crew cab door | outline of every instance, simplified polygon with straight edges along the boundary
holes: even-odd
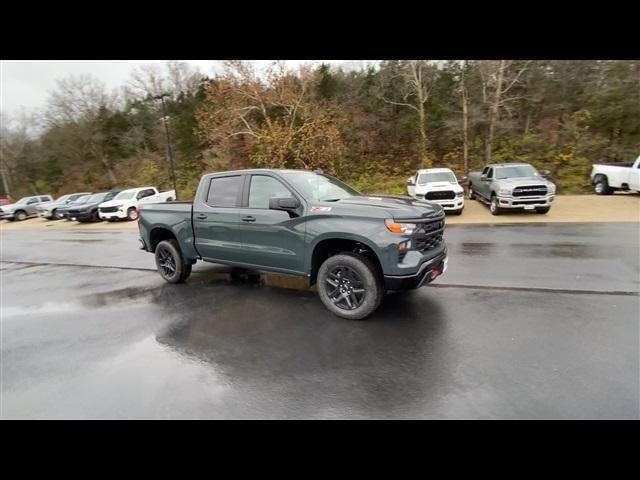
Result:
[[[302,213],[302,203],[297,213],[279,210],[269,209],[269,202],[271,198],[296,198],[301,201],[280,179],[265,173],[246,175],[242,207],[240,211],[240,227],[242,231],[242,246],[244,262],[268,269],[300,273],[304,273],[305,233],[305,223],[299,215]]]
[[[139,191],[136,195],[136,199],[138,203],[138,205],[145,204],[153,203],[157,202],[158,198],[158,191],[154,188],[144,189]]]
[[[416,172],[416,174],[408,179],[407,184],[407,191],[409,196],[414,197],[415,197],[415,188],[418,176]]]
[[[474,184],[474,189],[478,193],[483,197],[489,199],[492,180],[493,179],[494,169],[490,167],[485,167],[482,172],[479,184],[477,187]]]
[[[245,263],[243,256],[239,207],[242,197],[242,188],[244,180],[244,175],[240,174],[223,175],[206,178],[193,203],[193,225],[195,246],[200,255],[206,260],[212,261]]]
[[[629,175],[628,184],[630,189],[633,190],[640,191],[640,155],[634,163],[628,175]]]

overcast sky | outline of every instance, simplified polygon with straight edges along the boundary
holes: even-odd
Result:
[[[23,107],[30,112],[45,105],[49,91],[54,89],[56,85],[56,80],[70,75],[93,74],[104,82],[108,89],[119,87],[125,84],[132,70],[142,65],[155,63],[160,65],[165,64],[167,60],[150,60],[146,61],[0,61],[0,111],[13,116]],[[185,60],[191,65],[198,68],[203,74],[211,75],[220,70],[222,65],[221,61],[201,60]],[[348,67],[368,63],[363,61],[334,61],[325,62]],[[286,60],[287,65],[294,68],[303,63],[319,63],[323,61],[310,61]],[[261,60],[255,62],[262,68],[272,62]]]

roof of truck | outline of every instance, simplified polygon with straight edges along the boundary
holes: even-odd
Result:
[[[453,171],[449,168],[429,168],[427,169],[420,169],[416,172],[419,173],[428,173],[447,172],[451,172]]]
[[[530,164],[523,162],[513,162],[509,163],[500,163],[488,164],[484,167],[502,167],[513,166],[526,165],[530,165]]]

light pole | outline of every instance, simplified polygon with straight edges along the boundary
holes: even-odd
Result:
[[[163,117],[163,121],[165,130],[166,142],[166,146],[167,156],[170,164],[171,172],[171,178],[174,190],[176,195],[176,201],[178,198],[178,193],[176,183],[175,168],[172,151],[169,131],[167,122],[168,118],[165,105],[164,98],[170,96],[167,92],[152,98],[161,100]]]

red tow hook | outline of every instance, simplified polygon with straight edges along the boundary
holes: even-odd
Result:
[[[434,278],[441,274],[441,273],[437,268],[436,270],[435,268],[431,270],[432,278]]]

